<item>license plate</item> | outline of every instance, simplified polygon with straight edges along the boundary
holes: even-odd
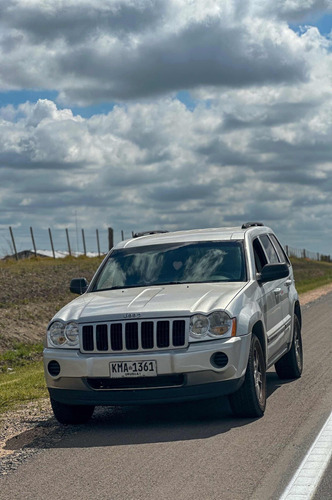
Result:
[[[157,376],[157,364],[155,360],[143,361],[134,361],[129,360],[125,361],[111,362],[110,365],[110,374],[111,378],[142,377],[152,377]]]

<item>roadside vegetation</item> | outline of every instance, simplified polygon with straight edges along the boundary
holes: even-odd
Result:
[[[42,361],[43,340],[47,324],[57,310],[74,298],[69,289],[69,283],[72,277],[85,277],[90,280],[101,262],[103,257],[90,258],[84,257],[74,258],[68,257],[64,259],[34,258],[18,261],[12,260],[0,261],[0,407],[0,414],[28,401],[48,396],[45,385]]]
[[[332,262],[316,261],[307,259],[292,257],[291,260],[294,271],[296,286],[299,294],[309,291],[327,284],[332,283]]]
[[[0,374],[0,414],[5,412],[29,401],[46,397],[48,393],[45,385],[42,361],[35,361],[22,366],[18,366]]]
[[[69,281],[75,277],[85,277],[89,282],[103,258],[88,258],[84,257],[74,258],[69,257],[64,259],[35,258],[19,261],[0,261],[0,414],[29,400],[47,397],[47,392],[44,381],[42,361],[43,340],[47,324],[58,309],[74,298],[69,289]],[[300,294],[332,282],[332,263],[311,261],[312,260],[291,257],[297,288]]]

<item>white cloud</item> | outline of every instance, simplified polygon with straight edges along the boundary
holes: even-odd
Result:
[[[301,225],[306,216],[313,229],[311,248],[317,248],[314,237],[319,228],[326,238],[326,243],[319,242],[319,248],[326,245],[332,227],[327,207],[331,207],[331,143],[332,124],[325,120],[324,134],[315,132],[320,113],[328,113],[324,108],[313,104],[303,108],[300,120],[293,114],[293,122],[284,110],[285,125],[273,119],[279,114],[273,106],[269,126],[264,125],[272,109],[268,103],[261,107],[253,122],[247,116],[241,126],[236,122],[226,125],[231,107],[224,113],[220,102],[211,107],[200,106],[192,112],[177,100],[163,99],[153,103],[116,107],[106,116],[95,116],[89,119],[68,119],[70,113],[65,110],[57,110],[51,101],[20,107],[20,120],[6,123],[10,136],[15,137],[16,149],[14,157],[9,154],[8,141],[5,133],[0,140],[0,157],[6,179],[7,190],[4,194],[2,204],[14,214],[22,204],[26,210],[23,219],[27,223],[43,210],[46,219],[52,217],[56,223],[73,224],[73,214],[77,210],[87,226],[101,222],[124,230],[164,227],[168,228],[210,226],[235,223],[258,218],[278,228],[284,239],[291,237],[296,220]],[[52,110],[52,115],[39,112],[41,107]],[[40,116],[40,123],[30,122],[32,117]],[[314,150],[319,140],[319,151]]]
[[[123,100],[165,94],[186,88],[192,88],[208,85],[219,87],[241,87],[272,82],[301,82],[307,78],[307,62],[300,39],[285,23],[264,17],[250,15],[250,9],[241,7],[238,2],[201,2],[149,0],[134,2],[98,2],[93,5],[85,1],[64,3],[60,1],[48,2],[11,0],[2,6],[0,26],[1,30],[0,43],[1,66],[0,85],[4,90],[24,88],[50,88],[59,91],[59,101],[66,105],[75,103],[81,105],[110,100]],[[255,6],[255,2],[248,3]]]

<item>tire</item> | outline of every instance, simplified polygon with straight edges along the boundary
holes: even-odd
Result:
[[[266,404],[266,366],[265,357],[259,340],[253,333],[252,336],[246,373],[244,382],[239,390],[229,396],[230,405],[234,415],[240,417],[259,418],[264,415]]]
[[[293,379],[300,378],[302,374],[303,366],[303,354],[302,343],[301,330],[298,318],[295,315],[294,320],[294,330],[292,343],[291,348],[282,358],[275,363],[275,367],[277,375],[281,379]]]
[[[94,411],[95,406],[76,405],[72,405],[61,403],[50,397],[51,404],[53,411],[54,415],[60,424],[82,424],[88,421],[91,417]]]

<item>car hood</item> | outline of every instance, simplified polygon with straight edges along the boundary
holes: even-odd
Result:
[[[161,286],[132,288],[87,293],[71,302],[57,313],[53,319],[61,319],[65,321],[73,320],[82,322],[141,317],[160,317],[172,315],[178,316],[199,313],[208,313],[217,309],[226,310],[228,305],[231,301],[247,283],[235,283],[209,284],[182,284]]]

